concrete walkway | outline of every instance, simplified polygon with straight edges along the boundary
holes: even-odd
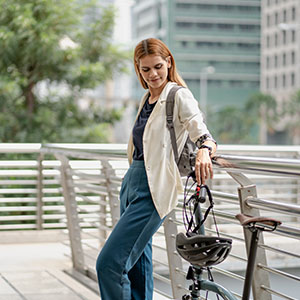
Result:
[[[55,232],[24,232],[0,232],[0,300],[95,300],[99,300],[99,296],[65,273],[64,270],[71,269],[72,266],[70,258],[66,255],[69,253],[69,247],[64,245],[62,240],[63,238],[58,236],[59,241],[53,241],[58,238]]]
[[[62,231],[50,230],[52,231],[28,231],[0,232],[0,300],[100,300],[99,296],[91,290],[67,274],[64,270],[72,270],[72,265],[69,246],[64,243],[68,240],[68,236],[63,234]],[[154,300],[165,300],[166,298],[155,293]]]

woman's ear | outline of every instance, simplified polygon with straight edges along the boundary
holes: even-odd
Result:
[[[168,69],[169,68],[171,67],[171,58],[169,55],[166,59]]]

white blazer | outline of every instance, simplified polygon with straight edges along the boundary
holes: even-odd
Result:
[[[181,177],[175,161],[170,137],[170,133],[166,125],[166,101],[168,93],[173,85],[177,84],[169,81],[164,88],[146,124],[143,136],[143,143],[144,159],[148,182],[153,201],[159,215],[162,218],[175,208],[178,202],[178,193],[184,192]],[[173,119],[178,149],[178,153],[182,152],[188,133],[191,140],[195,142],[199,137],[205,134],[210,134],[203,120],[202,114],[195,99],[192,94],[186,87],[178,90],[175,96],[174,114]],[[129,162],[131,165],[134,148],[132,134],[131,134],[128,145],[127,153]],[[136,120],[146,101],[148,92],[142,98],[136,118]]]

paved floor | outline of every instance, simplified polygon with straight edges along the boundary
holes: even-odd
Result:
[[[0,232],[0,300],[100,300],[99,296],[92,291],[64,272],[64,270],[71,270],[72,266],[70,255],[70,248],[62,241],[67,238],[59,235],[62,233],[53,231],[54,232]],[[155,293],[154,300],[160,300],[168,299]]]
[[[72,268],[70,258],[66,255],[69,251],[68,247],[59,242],[55,242],[47,243],[43,242],[27,243],[17,243],[0,244],[0,300],[80,300],[99,300],[99,297],[94,293],[65,273],[64,270]]]

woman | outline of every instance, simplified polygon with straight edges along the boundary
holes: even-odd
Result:
[[[134,66],[139,80],[144,88],[148,90],[142,99],[130,140],[128,146],[128,156],[130,167],[124,178],[120,193],[121,218],[115,227],[98,257],[96,266],[101,296],[101,300],[152,300],[153,288],[152,265],[152,237],[159,227],[168,213],[176,207],[178,193],[182,192],[182,181],[175,160],[170,138],[170,133],[166,126],[166,114],[165,107],[167,95],[172,86],[177,85],[186,86],[177,72],[174,59],[170,51],[164,43],[157,39],[150,38],[142,41],[136,46],[134,54]],[[206,179],[213,176],[211,157],[216,152],[216,145],[203,121],[197,102],[187,88],[182,88],[176,92],[174,111],[174,124],[179,154],[183,147],[188,134],[199,147],[197,154],[195,169],[197,181],[204,184]]]

